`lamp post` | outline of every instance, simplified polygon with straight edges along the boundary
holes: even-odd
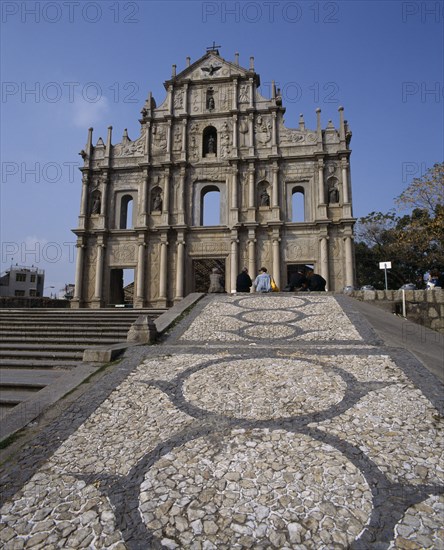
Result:
[[[48,286],[44,287],[43,295],[45,294],[45,290],[48,288],[53,289],[56,287],[52,285],[50,286]],[[52,294],[51,292],[50,298],[52,298]]]

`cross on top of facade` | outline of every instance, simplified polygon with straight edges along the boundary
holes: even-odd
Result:
[[[222,47],[220,45],[215,45],[215,41],[213,41],[213,45],[209,47],[206,48],[207,52],[213,51],[219,54],[218,48]]]

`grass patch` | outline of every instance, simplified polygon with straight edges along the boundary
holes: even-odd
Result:
[[[13,444],[16,441],[23,435],[24,431],[23,429],[12,434],[4,439],[0,441],[0,450],[2,450]]]

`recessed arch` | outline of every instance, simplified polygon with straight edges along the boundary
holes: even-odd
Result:
[[[162,211],[163,201],[162,190],[159,186],[155,186],[151,191],[150,204],[151,205],[150,210],[152,212],[160,212]]]
[[[270,185],[268,181],[267,180],[263,180],[258,183],[258,200],[257,204],[260,206],[269,207],[270,205]]]
[[[213,126],[208,126],[203,130],[202,139],[202,153],[203,157],[212,156],[217,156],[217,129]]]

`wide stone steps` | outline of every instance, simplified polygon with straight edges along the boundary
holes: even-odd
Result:
[[[70,342],[64,343],[48,343],[44,342],[38,343],[39,342],[31,343],[4,343],[0,342],[0,357],[2,353],[7,353],[10,351],[26,351],[30,350],[41,351],[43,346],[47,352],[56,352],[60,351],[69,352],[83,350],[87,347],[83,342],[76,342],[72,340]],[[96,340],[95,346],[100,342],[100,340]]]
[[[22,402],[34,397],[36,392],[42,388],[28,389],[1,389],[1,405],[10,408],[21,403]]]
[[[21,358],[38,358],[42,359],[46,358],[51,359],[55,359],[62,361],[66,359],[71,360],[75,360],[82,361],[83,353],[84,348],[71,351],[42,350],[42,348],[35,347],[35,349],[17,350],[6,350],[0,351],[0,369],[2,366],[2,359]]]
[[[53,369],[57,368],[63,371],[70,370],[78,365],[78,361],[76,360],[72,361],[64,360],[62,364],[60,360],[46,359],[39,359],[33,358],[29,359],[21,358],[2,358],[0,361],[0,380],[3,373],[8,371],[11,369]]]
[[[128,330],[141,314],[155,319],[167,309],[125,309],[115,308],[95,310],[37,309],[0,310],[0,418],[14,406],[35,396],[35,392],[49,385],[81,363],[84,350],[91,346],[110,345],[126,340]]]
[[[80,345],[100,345],[106,343],[116,343],[117,340],[125,340],[126,338],[127,331],[116,331],[114,336],[107,333],[102,336],[91,337],[89,333],[85,332],[74,335],[67,332],[59,336],[48,333],[38,333],[30,335],[25,334],[18,336],[11,336],[2,334],[0,341],[0,349],[10,349],[3,346],[14,346],[16,344],[20,344],[21,349],[23,345],[36,344],[48,346],[57,345],[69,345],[79,341],[79,335],[81,339]],[[4,344],[5,340],[8,344]]]
[[[23,388],[42,388],[54,381],[64,373],[63,371],[52,369],[53,370],[31,369],[4,369],[0,375],[0,383],[3,388],[17,388],[17,380],[20,379],[20,386]]]

